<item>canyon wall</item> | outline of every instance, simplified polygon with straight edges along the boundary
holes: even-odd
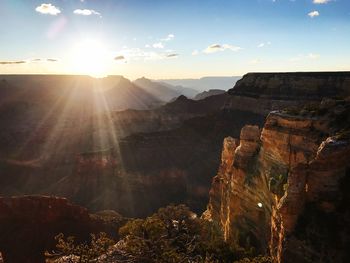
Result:
[[[249,73],[245,75],[238,81],[234,87],[227,92],[232,96],[226,101],[225,108],[245,110],[264,115],[266,115],[273,110],[277,110],[289,107],[302,106],[306,103],[313,102],[320,102],[323,98],[338,97],[346,97],[350,96],[350,72],[299,72],[293,73],[290,72],[286,73]]]
[[[239,139],[227,138],[224,141],[221,164],[218,173],[213,179],[208,208],[203,217],[220,223],[227,241],[247,248],[254,247],[260,253],[269,252],[275,262],[323,262],[329,260],[333,262],[345,262],[348,257],[345,247],[349,244],[349,216],[345,204],[350,197],[340,189],[348,184],[350,149],[350,103],[346,101],[325,100],[316,107],[309,108],[306,106],[298,112],[278,111],[269,113],[261,133],[258,126],[244,126]],[[331,233],[325,233],[324,218],[329,218]]]

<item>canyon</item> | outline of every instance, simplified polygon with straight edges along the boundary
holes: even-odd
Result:
[[[349,196],[350,118],[350,72],[307,73],[248,73],[229,92],[194,101],[183,96],[159,107],[160,100],[138,103],[135,109],[117,110],[115,97],[110,89],[91,106],[95,93],[86,92],[85,85],[79,86],[73,94],[68,88],[64,96],[44,84],[12,93],[12,88],[18,86],[20,82],[5,78],[1,85],[0,121],[3,128],[0,133],[0,195],[0,209],[1,231],[5,231],[14,219],[25,218],[17,222],[21,227],[31,221],[44,227],[48,222],[39,221],[47,215],[54,225],[64,217],[78,219],[86,229],[82,233],[93,232],[100,228],[85,208],[70,204],[64,197],[93,212],[112,209],[127,217],[146,217],[157,209],[170,203],[185,203],[199,215],[207,208],[202,217],[218,224],[229,244],[255,250],[256,254],[270,254],[274,262],[315,262],[319,261],[346,262],[349,258],[346,249],[349,245]],[[21,214],[39,207],[43,209],[39,218],[28,218]],[[0,242],[0,250],[8,258],[12,257],[2,245],[10,241],[7,233]],[[135,84],[120,78],[120,82],[127,90]],[[39,195],[61,196],[42,198],[10,196]],[[47,231],[52,238],[53,232],[71,230],[59,227]],[[60,206],[52,217],[48,206]],[[20,237],[33,235],[25,232],[19,232]],[[108,98],[107,107],[103,98]]]

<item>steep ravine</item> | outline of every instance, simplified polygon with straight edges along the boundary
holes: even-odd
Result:
[[[274,262],[345,262],[348,258],[346,248],[349,244],[349,210],[345,204],[349,198],[341,187],[348,186],[350,149],[349,125],[350,121],[350,102],[325,100],[316,109],[305,108],[299,112],[278,111],[269,113],[261,132],[258,126],[244,126],[239,139],[227,138],[224,141],[221,164],[218,173],[213,179],[208,208],[204,215],[207,219],[216,221],[220,224],[228,242],[249,248],[254,247],[258,253],[269,253]],[[332,233],[324,232],[326,228],[332,229]],[[330,226],[324,227],[325,222],[329,222]]]

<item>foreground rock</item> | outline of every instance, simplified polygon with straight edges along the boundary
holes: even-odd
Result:
[[[103,220],[105,214],[94,215],[90,215],[86,209],[82,207],[74,205],[64,198],[41,196],[25,196],[21,197],[6,198],[0,197],[0,249],[5,263],[36,263],[45,262],[44,252],[54,250],[56,241],[53,239],[58,233],[63,233],[67,236],[71,235],[76,237],[80,241],[88,239],[90,234],[105,231],[115,235],[116,231],[116,225],[111,223],[113,219]]]
[[[224,231],[226,240],[247,247],[256,247],[261,254],[269,250],[274,262],[347,262],[349,258],[348,247],[350,238],[349,195],[346,191],[350,185],[350,102],[325,100],[315,108],[305,108],[299,112],[274,112],[270,113],[261,132],[257,126],[247,126],[242,129],[240,140],[229,138],[225,139],[223,148],[222,161],[218,174],[213,180],[208,209],[204,215],[207,219],[217,221]]]

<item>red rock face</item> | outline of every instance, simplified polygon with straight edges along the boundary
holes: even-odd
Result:
[[[55,248],[55,243],[54,236],[61,232],[67,235],[73,235],[79,238],[88,238],[89,233],[93,232],[93,223],[86,209],[69,203],[67,199],[54,197],[36,196],[24,196],[22,197],[0,198],[0,249],[5,263],[36,263],[45,262],[44,255],[45,250],[49,251]]]
[[[275,262],[304,262],[296,252],[302,247],[302,243],[295,231],[301,217],[305,217],[306,212],[305,207],[310,205],[322,213],[334,213],[340,218],[338,209],[341,198],[339,181],[344,177],[349,166],[350,150],[350,143],[348,139],[342,139],[338,136],[330,136],[331,132],[335,134],[334,119],[328,116],[310,117],[293,116],[285,113],[273,112],[269,114],[259,139],[259,129],[255,126],[245,126],[242,130],[238,146],[238,139],[227,138],[224,142],[222,161],[218,174],[213,180],[208,209],[204,215],[208,219],[217,221],[222,227],[226,240],[248,247],[253,245],[262,251],[269,248],[271,256]]]

